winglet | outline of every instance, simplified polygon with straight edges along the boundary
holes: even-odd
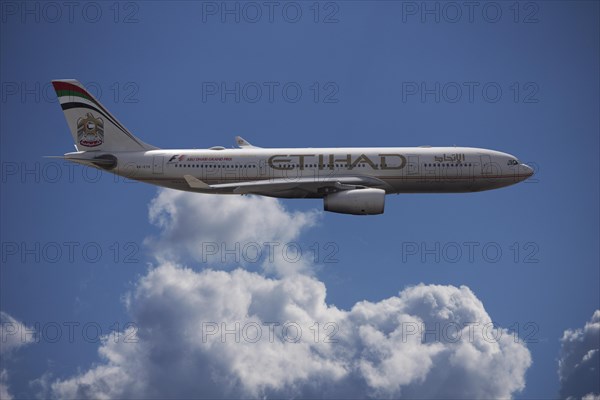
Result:
[[[246,140],[240,136],[236,136],[235,141],[236,139],[236,143],[238,146],[239,147],[243,149],[246,148],[260,148],[251,144]]]
[[[184,175],[183,177],[191,188],[198,189],[212,189],[212,187],[204,182],[190,175]]]

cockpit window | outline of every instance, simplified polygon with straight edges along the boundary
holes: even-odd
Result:
[[[514,159],[510,159],[507,164],[510,165],[518,165],[519,163],[518,161]]]

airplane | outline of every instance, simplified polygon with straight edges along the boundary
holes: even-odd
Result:
[[[216,194],[260,195],[281,198],[323,198],[325,211],[357,215],[375,215],[384,213],[385,194],[414,193],[453,193],[476,192],[504,187],[523,181],[533,175],[534,170],[510,154],[487,149],[464,147],[438,147],[314,148],[263,148],[252,145],[240,136],[236,137],[237,149],[216,146],[205,149],[163,149],[144,143],[127,129],[76,80],[54,80],[52,82],[75,143],[76,152],[70,152],[58,157],[72,162],[97,168],[131,179],[168,188],[193,192]]]

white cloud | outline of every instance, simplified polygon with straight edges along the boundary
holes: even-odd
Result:
[[[2,369],[1,371],[0,369],[0,399],[5,400],[12,400],[13,398],[11,394],[9,393],[8,388],[7,379],[8,381],[8,373],[6,369]]]
[[[578,398],[595,399],[600,398],[600,310],[596,310],[593,315],[590,321],[586,323],[583,329],[578,329],[574,330],[568,329],[564,331],[561,341],[561,353],[559,361],[560,394],[561,398]]]
[[[491,329],[491,320],[481,303],[467,287],[421,285],[405,289],[397,296],[374,303],[362,301],[347,312],[325,303],[325,284],[311,277],[300,276],[271,279],[239,269],[231,272],[208,270],[199,272],[165,263],[148,273],[129,296],[128,309],[137,325],[134,344],[107,339],[100,349],[104,362],[81,375],[51,384],[52,395],[62,398],[160,397],[366,397],[436,397],[489,398],[508,397],[524,387],[524,375],[531,362],[529,351],[504,329]],[[268,322],[277,322],[272,331],[275,335],[271,341]],[[335,343],[324,342],[335,329]],[[319,337],[315,340],[315,322],[319,322]],[[298,336],[296,332],[302,332],[298,342],[289,342]],[[282,328],[286,324],[290,328],[285,335]]]
[[[16,349],[27,345],[35,341],[35,338],[29,333],[34,331],[30,328],[27,328],[24,324],[17,320],[6,312],[0,311],[0,366],[4,366],[7,360]],[[0,399],[5,400],[10,400],[12,397],[8,390],[8,370],[3,367],[0,371]]]
[[[1,342],[0,349],[0,357],[7,357],[11,353],[18,348],[26,345],[35,341],[35,337],[31,334],[34,330],[25,326],[24,324],[14,318],[6,312],[0,311],[0,338]]]
[[[263,255],[261,263],[263,271],[280,275],[301,272],[306,273],[310,271],[304,259],[291,263],[282,258],[282,249],[285,245],[295,243],[302,231],[316,224],[319,214],[316,210],[309,212],[288,212],[277,199],[259,196],[221,196],[192,193],[165,189],[161,189],[149,206],[149,221],[161,229],[159,236],[146,239],[146,243],[160,260],[190,260],[206,263],[208,260],[213,268],[223,261],[222,265],[242,264],[255,258],[259,253]],[[274,255],[270,261],[268,255]],[[236,256],[240,263],[235,263]]]
[[[600,400],[600,394],[598,394],[589,393],[581,398],[583,399],[581,400]]]
[[[347,311],[326,303],[326,286],[310,274],[311,263],[292,264],[279,257],[273,265],[263,265],[260,273],[240,269],[196,271],[182,266],[181,258],[199,261],[198,247],[205,242],[296,241],[303,230],[315,224],[317,213],[289,213],[277,200],[258,197],[203,196],[162,190],[150,205],[150,219],[162,232],[147,242],[157,251],[158,266],[141,278],[126,299],[127,308],[136,327],[121,334],[119,341],[107,336],[99,350],[102,361],[76,376],[46,384],[45,397],[70,398],[143,398],[323,397],[334,398],[399,397],[506,398],[523,389],[525,372],[531,363],[530,353],[524,345],[503,329],[494,328],[484,306],[468,287],[418,285],[404,289],[396,296],[376,302],[360,301]]]

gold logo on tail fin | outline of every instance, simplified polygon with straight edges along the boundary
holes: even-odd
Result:
[[[104,124],[101,118],[96,118],[90,113],[86,113],[86,116],[78,119],[77,124],[78,140],[80,145],[87,147],[95,147],[101,145],[104,139]]]

